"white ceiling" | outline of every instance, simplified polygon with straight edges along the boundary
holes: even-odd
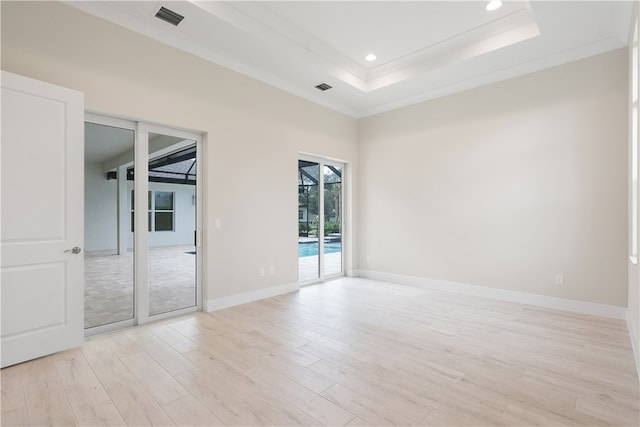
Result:
[[[85,162],[90,163],[101,163],[107,160],[122,154],[133,150],[134,146],[134,131],[115,127],[98,124],[89,122],[85,122]]]
[[[102,163],[107,170],[112,170],[112,163],[120,161],[127,163],[133,163],[134,147],[135,143],[133,130],[85,121],[85,163]],[[149,132],[149,159],[151,160],[183,149],[194,144],[191,140]]]
[[[631,20],[631,1],[505,1],[501,8],[493,12],[485,11],[486,0],[470,1],[232,1],[69,1],[70,5],[160,41],[343,113],[360,118],[598,54],[626,46]],[[161,5],[184,16],[182,23],[175,27],[154,17]],[[318,83],[326,83],[334,87],[324,92],[314,89]],[[376,53],[377,60],[369,63],[363,59],[369,53]]]

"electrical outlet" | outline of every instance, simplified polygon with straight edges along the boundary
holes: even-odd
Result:
[[[556,274],[555,279],[555,284],[558,285],[563,285],[564,283],[564,278],[562,274]]]
[[[259,274],[260,272],[260,277],[265,277],[265,270],[264,268],[260,268]]]
[[[275,268],[276,267],[272,266],[270,268],[270,275],[273,276],[275,275]]]

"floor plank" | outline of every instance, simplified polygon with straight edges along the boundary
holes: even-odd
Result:
[[[144,336],[137,341],[139,346],[170,374],[173,375],[189,371],[195,367],[181,354],[175,350],[171,346],[154,336]]]
[[[113,351],[106,343],[108,336],[94,337],[86,341],[81,349],[83,354],[92,368],[97,377],[101,380],[113,377],[128,372],[127,368]]]
[[[191,394],[165,406],[164,409],[178,426],[225,426],[224,422],[217,417]]]
[[[40,382],[30,382],[25,385],[25,398],[27,406],[29,425],[40,426],[44,425],[55,426],[76,426],[77,422],[61,381],[57,380],[54,381],[48,380]]]
[[[186,390],[165,370],[147,353],[138,353],[122,358],[123,363],[128,366],[132,373],[147,391],[156,401],[160,405],[166,405],[189,395],[188,391]]]
[[[192,395],[221,420],[225,425],[242,426],[252,425],[267,426],[272,424],[267,418],[260,414],[231,392],[211,381],[205,373],[196,369],[192,371],[178,375],[176,378],[184,387],[190,390]]]
[[[26,404],[22,382],[23,375],[21,373],[22,365],[15,366],[6,368],[1,370],[1,382],[0,380],[1,394],[0,400],[2,403],[2,412],[10,411],[24,407]]]
[[[77,413],[95,406],[109,401],[109,397],[87,361],[78,349],[69,353],[69,356],[61,360],[56,361],[55,364],[61,379],[64,388],[72,408]]]
[[[411,425],[415,423],[401,414],[385,407],[376,402],[374,402],[358,393],[348,389],[338,384],[333,385],[333,386],[321,393],[321,395],[336,404],[346,409],[357,417],[367,421],[371,425]]]
[[[126,425],[126,424],[114,404],[110,401],[109,401],[77,413],[77,417],[79,425],[88,426],[113,426],[113,427]]]
[[[130,426],[151,426],[174,425],[173,421],[164,411],[131,373],[126,373],[121,375],[104,380],[103,383],[112,400],[125,422]]]

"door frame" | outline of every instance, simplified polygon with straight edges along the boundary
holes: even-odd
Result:
[[[326,280],[347,276],[347,269],[346,262],[348,258],[347,256],[349,236],[347,224],[347,216],[350,209],[350,205],[346,198],[348,186],[348,179],[350,172],[350,167],[348,162],[340,160],[323,157],[311,154],[299,153],[297,160],[309,161],[317,163],[319,168],[319,201],[319,217],[323,219],[318,223],[318,251],[319,273],[318,277],[310,280],[299,282],[301,286],[309,285],[323,282]],[[342,211],[340,220],[341,222],[342,246],[341,257],[341,272],[328,275],[325,275],[324,254],[324,238],[319,237],[324,235],[324,166],[334,166],[342,168],[341,187]]]
[[[91,336],[132,326],[139,325],[202,310],[204,294],[204,280],[206,267],[203,261],[205,249],[203,236],[204,210],[206,194],[203,188],[204,180],[202,164],[205,134],[141,121],[129,120],[92,112],[85,112],[85,121],[102,125],[117,127],[134,131],[134,176],[135,206],[147,206],[148,189],[149,133],[156,133],[196,141],[196,281],[196,306],[153,315],[149,315],[149,285],[148,281],[149,255],[148,213],[146,209],[134,209],[134,229],[143,231],[134,233],[134,318],[85,329],[85,336]]]

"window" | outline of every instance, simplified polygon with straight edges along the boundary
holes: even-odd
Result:
[[[148,229],[150,232],[165,231],[174,231],[174,192],[162,191],[148,191]],[[134,231],[134,191],[131,191],[131,230]]]
[[[154,231],[174,231],[174,192],[156,191],[154,199],[154,205],[152,208],[152,215],[154,218]]]

